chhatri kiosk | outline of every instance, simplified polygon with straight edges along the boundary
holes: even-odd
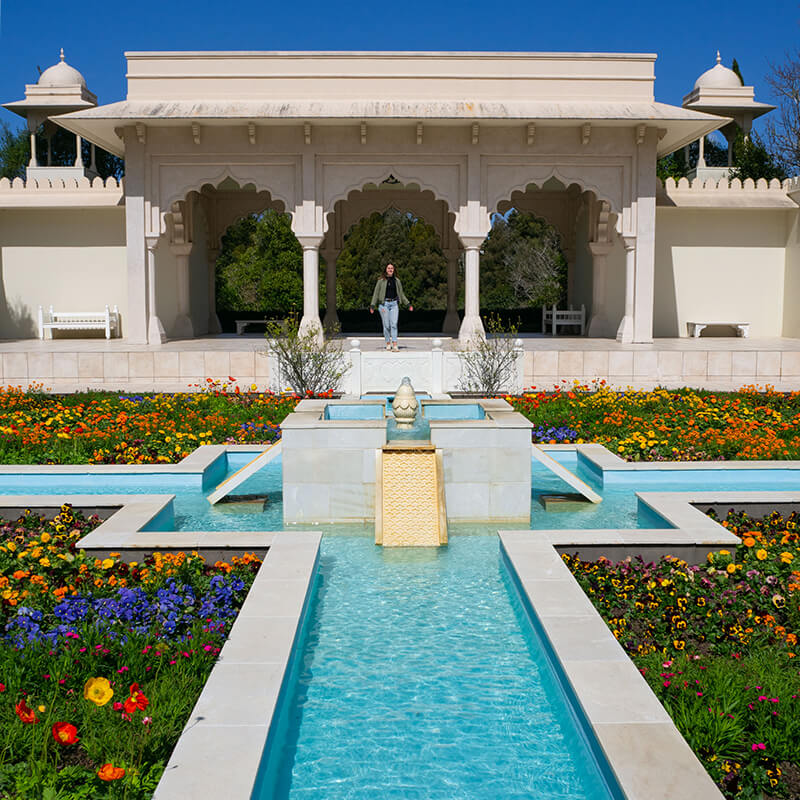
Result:
[[[557,227],[569,267],[568,302],[587,307],[588,336],[635,344],[652,342],[654,337],[687,337],[687,322],[712,318],[747,321],[753,338],[800,336],[800,311],[786,299],[800,287],[795,183],[656,180],[656,160],[738,120],[744,126],[770,107],[755,103],[751,87],[731,87],[729,70],[719,63],[705,74],[680,108],[654,101],[654,54],[267,52],[127,53],[127,98],[99,106],[79,71],[62,62],[27,89],[25,100],[6,106],[29,119],[31,131],[45,118],[125,160],[124,185],[95,178],[81,162],[68,169],[39,164],[34,151],[27,181],[0,181],[0,247],[6,315],[0,314],[0,338],[15,339],[36,335],[28,321],[40,304],[77,308],[117,305],[123,340],[134,346],[217,334],[214,266],[226,228],[240,217],[270,208],[288,212],[304,254],[304,329],[321,329],[318,294],[319,258],[326,260],[326,322],[336,322],[336,258],[349,227],[368,214],[392,207],[416,214],[435,227],[450,265],[444,333],[467,341],[483,334],[479,305],[480,249],[495,213],[514,208],[535,213]],[[463,319],[458,312],[458,262],[463,258]]]

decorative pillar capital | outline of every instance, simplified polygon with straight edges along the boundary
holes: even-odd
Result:
[[[297,234],[296,237],[303,250],[314,250],[319,251],[320,246],[324,238],[324,235],[316,234],[304,235],[306,234]]]
[[[609,242],[589,242],[588,246],[590,251],[593,256],[608,256],[613,248],[613,244]]]
[[[157,247],[161,236],[145,236],[145,244],[148,251],[153,252]]]
[[[637,236],[627,235],[623,235],[621,238],[626,252],[630,252],[636,249],[637,240]]]
[[[193,243],[189,242],[188,243],[170,244],[170,250],[175,256],[180,257],[187,257],[191,254],[193,247]]]
[[[464,250],[479,250],[486,238],[484,235],[459,235],[458,237]]]

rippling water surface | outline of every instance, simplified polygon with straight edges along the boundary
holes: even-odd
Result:
[[[288,730],[279,755],[282,771],[262,789],[258,798],[395,799],[517,798],[599,800],[612,797],[526,619],[500,560],[497,536],[453,527],[450,546],[437,549],[380,549],[366,536],[325,535],[322,544],[321,577],[304,648],[297,687],[288,695]]]

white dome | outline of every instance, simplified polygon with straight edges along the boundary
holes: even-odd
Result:
[[[60,62],[43,71],[36,85],[43,87],[72,87],[78,85],[86,89],[86,83],[85,79],[79,71],[67,64],[64,58],[64,53],[62,47],[60,58]]]
[[[737,74],[732,70],[722,65],[720,53],[717,51],[717,61],[716,65],[702,74],[695,83],[694,88],[715,89],[724,89],[741,88],[742,84]]]

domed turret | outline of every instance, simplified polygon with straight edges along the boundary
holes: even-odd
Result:
[[[86,89],[86,82],[84,77],[78,70],[71,66],[65,61],[64,51],[62,47],[60,54],[60,61],[47,69],[42,73],[37,83],[38,87],[46,87],[51,88],[80,86]]]
[[[738,75],[732,70],[724,66],[719,51],[717,51],[716,62],[715,66],[703,73],[696,81],[693,89],[741,89],[742,83]]]
[[[51,139],[60,115],[97,106],[97,98],[88,88],[84,77],[78,70],[66,63],[62,47],[59,62],[42,72],[36,84],[26,84],[25,100],[4,104],[5,108],[25,118],[30,136],[31,159],[26,172],[28,180],[47,181],[73,179],[96,176],[94,144],[91,148],[91,166],[86,168],[83,161],[81,136],[76,136],[76,158],[73,166],[40,165],[37,153],[37,132],[44,125],[42,133],[47,143],[49,163],[51,159]]]

